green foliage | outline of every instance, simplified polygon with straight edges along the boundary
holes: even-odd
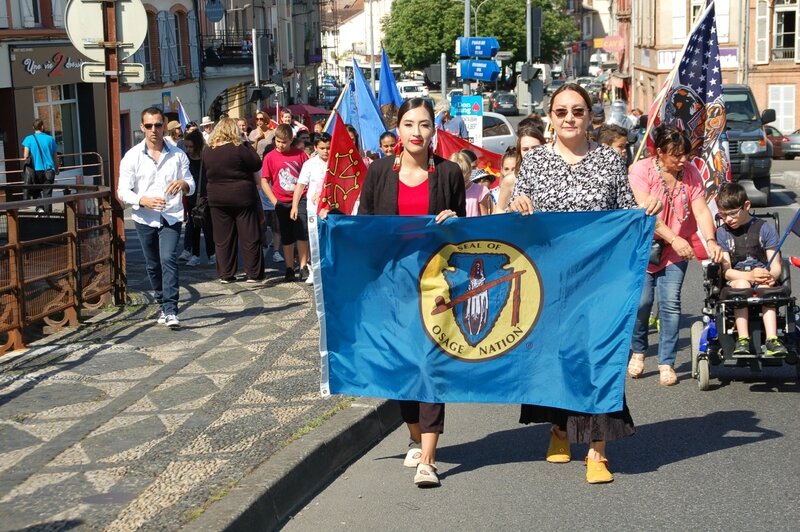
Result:
[[[383,44],[392,61],[400,63],[407,69],[421,69],[439,61],[442,52],[447,53],[449,61],[455,61],[454,52],[455,39],[463,34],[464,3],[455,0],[395,0],[390,15],[383,20],[385,39]],[[514,52],[511,63],[526,60],[525,0],[491,0],[480,8],[477,19],[477,28],[480,36],[493,36],[497,38],[502,50]],[[559,60],[565,43],[572,42],[580,37],[575,19],[565,13],[566,0],[534,0],[533,5],[543,9],[543,23],[541,41],[541,62],[553,63]],[[473,9],[472,23],[474,32],[475,18]],[[473,0],[473,7],[479,4]]]

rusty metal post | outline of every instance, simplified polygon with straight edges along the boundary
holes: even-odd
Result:
[[[116,2],[106,0],[103,4],[104,16],[106,64],[105,70],[114,74],[107,76],[105,85],[106,90],[108,130],[110,134],[109,145],[109,186],[111,190],[112,214],[113,228],[112,249],[114,268],[114,297],[116,305],[123,305],[127,302],[126,291],[127,278],[126,273],[124,206],[117,195],[118,173],[122,156],[121,149],[120,123],[118,46],[116,27]]]
[[[70,298],[73,306],[64,310],[68,324],[73,327],[78,325],[82,300],[81,299],[80,250],[80,242],[76,212],[77,208],[77,200],[71,200],[67,199],[64,204],[68,245],[68,267],[70,271],[69,282],[71,291]]]
[[[11,277],[14,293],[14,303],[16,308],[15,312],[16,316],[11,328],[8,332],[9,337],[8,346],[11,350],[21,349],[25,347],[22,332],[25,320],[24,274],[22,252],[22,246],[19,237],[19,211],[16,209],[8,211],[7,216],[8,243],[12,246],[13,260],[10,259],[9,264],[11,271]]]

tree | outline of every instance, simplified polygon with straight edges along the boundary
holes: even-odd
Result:
[[[393,62],[399,62],[407,69],[411,70],[424,68],[439,61],[442,51],[452,57],[454,53],[455,39],[463,33],[463,5],[453,0],[394,0],[390,14],[383,20],[384,40],[383,45]]]
[[[463,35],[464,4],[455,0],[395,0],[390,14],[383,21],[385,39],[383,44],[392,61],[399,62],[407,69],[421,69],[438,62],[442,52],[446,53],[450,61],[456,61],[454,55],[456,38]],[[526,60],[526,37],[525,14],[526,4],[524,0],[493,0],[481,8],[478,19],[480,36],[492,36],[497,38],[502,49],[513,53],[511,64]],[[533,5],[543,9],[543,20],[540,62],[551,63],[559,60],[563,51],[563,43],[578,39],[580,35],[574,18],[566,13],[566,0],[534,0]]]

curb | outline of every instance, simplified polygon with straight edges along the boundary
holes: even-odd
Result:
[[[319,491],[337,472],[360,456],[401,423],[400,413],[396,402],[376,399],[358,398],[349,408],[337,413],[323,425],[269,457],[251,473],[245,477],[221,499],[213,504],[199,517],[181,529],[188,532],[205,532],[210,530],[243,531],[275,530],[303,503]]]
[[[796,171],[784,171],[781,179],[784,183],[791,187],[795,189],[800,189],[800,172]]]

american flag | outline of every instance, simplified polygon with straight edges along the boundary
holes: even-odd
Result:
[[[726,132],[726,117],[722,91],[722,76],[716,26],[714,1],[710,0],[705,10],[690,34],[680,57],[649,112],[651,126],[648,147],[653,148],[653,128],[663,123],[675,126],[687,133],[692,143],[694,157],[690,161],[698,168],[703,178],[708,202],[715,198],[720,182],[730,180],[730,166]]]

